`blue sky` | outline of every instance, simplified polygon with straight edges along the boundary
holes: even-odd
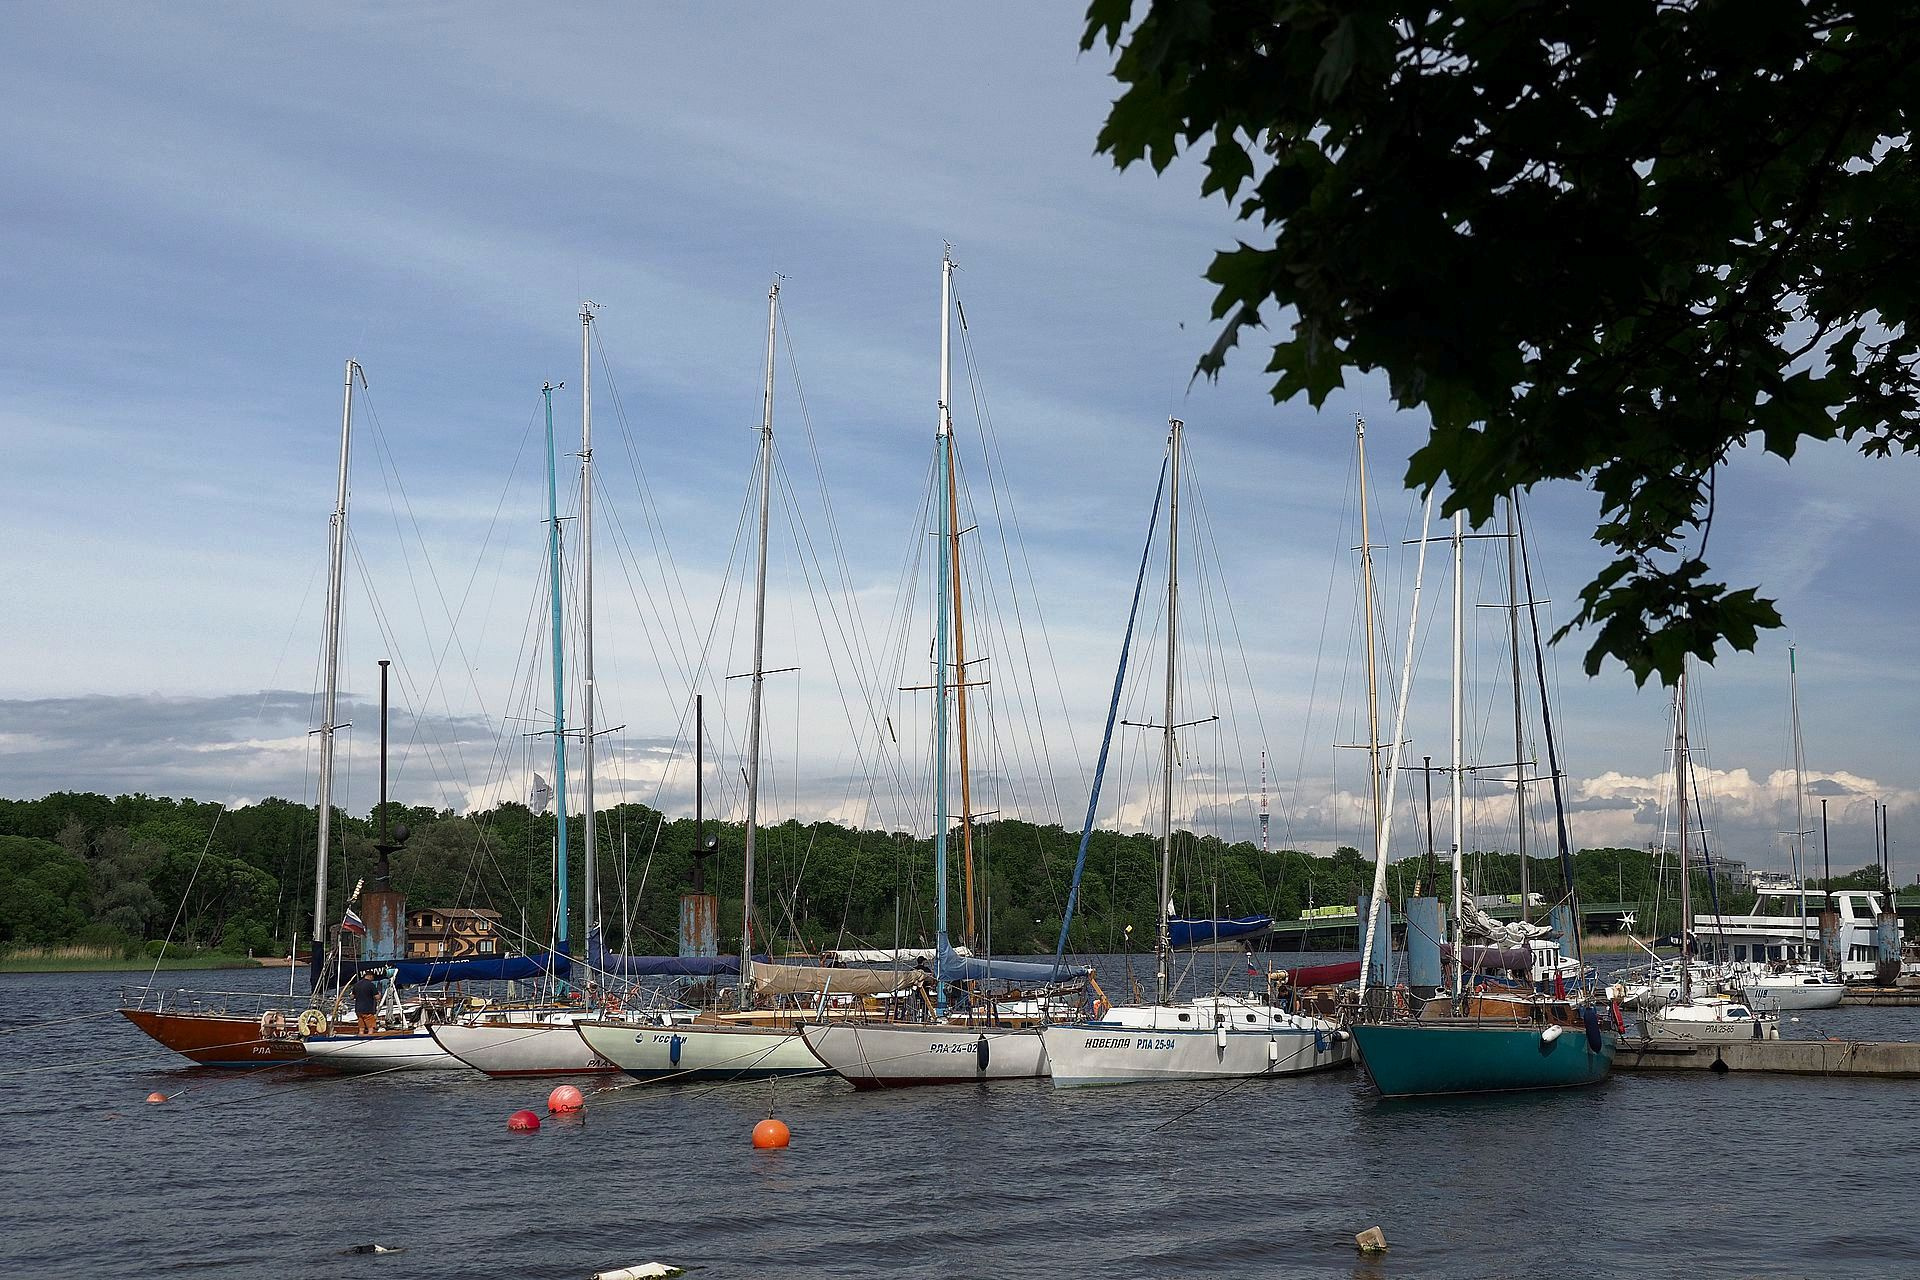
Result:
[[[691,774],[678,760],[693,638],[716,625],[705,688],[723,753],[737,765],[743,657],[736,534],[759,414],[766,283],[779,271],[793,361],[783,354],[776,415],[783,469],[820,540],[811,433],[860,609],[869,685],[925,683],[924,630],[889,626],[920,529],[931,447],[940,247],[953,243],[976,373],[956,360],[957,412],[973,509],[993,515],[973,391],[989,404],[1002,501],[1018,511],[1027,647],[1004,620],[987,625],[989,787],[1007,809],[1077,823],[1169,412],[1187,421],[1215,566],[1195,579],[1232,654],[1221,667],[1190,657],[1192,716],[1224,715],[1194,735],[1176,812],[1233,836],[1249,834],[1259,750],[1271,752],[1276,838],[1316,848],[1358,839],[1356,737],[1351,419],[1368,418],[1390,660],[1399,661],[1414,509],[1396,480],[1425,423],[1359,380],[1317,412],[1268,402],[1253,346],[1218,384],[1186,385],[1210,331],[1204,265],[1235,233],[1227,208],[1199,200],[1194,166],[1119,174],[1091,148],[1113,90],[1104,54],[1080,55],[1074,6],[983,5],[955,14],[896,7],[20,6],[0,54],[0,197],[2,522],[12,606],[0,633],[0,792],[23,797],[62,787],[238,799],[311,793],[310,715],[343,358],[358,358],[370,382],[356,452],[346,680],[358,704],[347,803],[370,804],[372,660],[390,651],[402,670],[401,795],[455,806],[517,793],[532,767],[541,652],[524,642],[542,590],[537,388],[552,378],[562,439],[578,440],[578,304],[598,302],[599,676],[619,794],[683,808]],[[1807,762],[1832,796],[1836,864],[1867,861],[1867,796],[1891,800],[1896,863],[1919,808],[1915,461],[1867,462],[1840,448],[1813,449],[1791,465],[1744,454],[1722,476],[1711,558],[1727,576],[1777,592],[1799,647]],[[770,810],[923,825],[924,695],[846,696],[789,528],[776,528],[770,664],[803,669],[769,685]],[[1576,638],[1551,659],[1579,843],[1658,840],[1666,703],[1616,669],[1585,681]],[[1730,855],[1779,866],[1790,816],[1784,634],[1697,678],[1717,837]],[[1591,496],[1570,487],[1531,498],[1536,564],[1556,618],[1597,566]],[[1503,762],[1498,615],[1477,610],[1472,757]],[[1409,724],[1413,753],[1444,758],[1443,634],[1426,627]],[[1136,733],[1119,754],[1104,820],[1149,821],[1153,746]],[[859,733],[890,714],[906,746],[890,756]],[[1499,599],[1501,569],[1476,563],[1470,605]],[[1473,810],[1485,844],[1504,840],[1491,792]],[[644,532],[650,510],[671,542],[670,569]],[[738,806],[732,771],[715,765],[717,804]],[[1030,665],[1042,689],[1028,704],[1013,692]],[[1129,704],[1151,712],[1157,693],[1137,680]]]

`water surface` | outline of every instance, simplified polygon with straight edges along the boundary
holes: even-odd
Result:
[[[1386,1104],[1348,1072],[1234,1085],[1146,1086],[1056,1092],[1044,1082],[858,1095],[835,1078],[714,1086],[638,1085],[592,1095],[583,1121],[550,1120],[537,1135],[507,1133],[511,1110],[543,1107],[547,1085],[454,1072],[337,1079],[298,1069],[246,1074],[193,1068],[110,1013],[124,974],[0,975],[0,1276],[572,1277],[658,1258],[721,1277],[1206,1276],[1336,1277],[1909,1276],[1920,1274],[1920,1224],[1912,1213],[1920,1082],[1775,1077],[1619,1076],[1592,1091]],[[1911,1040],[1920,1009],[1859,1009],[1807,1015],[1788,1034]],[[251,972],[161,975],[167,986],[271,986],[285,976]],[[748,1133],[771,1109],[793,1129],[790,1150],[754,1152]],[[1376,1262],[1357,1259],[1352,1234],[1378,1223],[1392,1250]],[[371,1241],[406,1250],[386,1257],[343,1252]]]

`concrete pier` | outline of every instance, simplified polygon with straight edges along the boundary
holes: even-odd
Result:
[[[1806,1040],[1737,1041],[1720,1044],[1683,1045],[1626,1039],[1621,1043],[1613,1065],[1615,1071],[1638,1072],[1673,1071],[1700,1071],[1895,1078],[1920,1078],[1920,1043]]]
[[[1850,986],[1846,990],[1840,1007],[1920,1007],[1920,986],[1901,985],[1893,987]]]

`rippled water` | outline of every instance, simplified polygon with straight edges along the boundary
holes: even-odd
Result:
[[[1044,1082],[858,1095],[834,1078],[719,1086],[637,1086],[591,1095],[585,1118],[517,1136],[504,1128],[511,1110],[543,1107],[546,1085],[447,1073],[333,1079],[296,1069],[246,1075],[195,1068],[146,1040],[111,1010],[122,975],[0,975],[0,1274],[10,1276],[570,1277],[658,1258],[723,1276],[1263,1276],[1286,1277],[1912,1276],[1920,1273],[1911,1140],[1920,1082],[1773,1077],[1618,1076],[1596,1090],[1488,1099],[1385,1104],[1348,1072],[1250,1083],[1056,1091]],[[1914,1039],[1920,1008],[1811,1014],[1789,1033]],[[754,1152],[747,1135],[770,1108],[793,1129],[790,1150]],[[171,985],[272,985],[270,974],[170,974]],[[1381,1224],[1392,1251],[1374,1262],[1357,1259],[1352,1234]],[[380,1257],[345,1252],[374,1241],[406,1251]],[[164,1106],[143,1103],[151,1089],[174,1095]]]

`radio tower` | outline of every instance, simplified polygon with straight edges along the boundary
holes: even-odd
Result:
[[[1266,855],[1269,851],[1269,818],[1267,794],[1267,753],[1264,749],[1261,754],[1261,794],[1259,816],[1259,825],[1261,852]]]

